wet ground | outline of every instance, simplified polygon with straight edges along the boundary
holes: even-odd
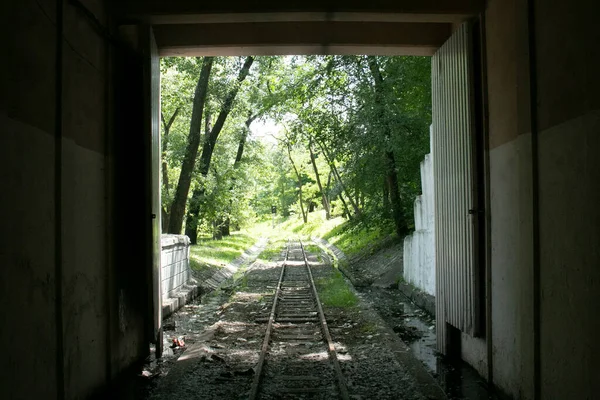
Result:
[[[385,288],[368,286],[356,288],[362,298],[371,304],[394,331],[410,348],[413,355],[425,365],[428,371],[437,381],[446,393],[449,399],[463,399],[484,400],[497,398],[489,389],[487,383],[474,369],[464,362],[448,360],[436,352],[436,342],[435,321],[433,317],[413,304],[400,292],[394,288]]]
[[[435,318],[418,307],[398,289],[397,281],[402,274],[402,257],[403,247],[402,243],[394,243],[390,241],[390,245],[371,255],[355,257],[346,261],[342,269],[354,284],[357,291],[365,302],[369,303],[394,331],[402,341],[410,347],[412,353],[428,370],[445,392],[449,399],[471,399],[476,400],[501,399],[500,395],[494,394],[485,381],[472,367],[460,360],[451,360],[439,354],[436,350]],[[345,257],[338,249],[329,248],[339,257]]]

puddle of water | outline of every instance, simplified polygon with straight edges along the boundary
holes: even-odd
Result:
[[[410,348],[414,356],[423,363],[432,376],[434,376],[450,400],[470,399],[477,400],[500,400],[499,396],[492,394],[488,387],[487,383],[471,366],[460,360],[450,360],[438,354],[436,350],[436,341],[435,320],[428,314],[409,301],[395,289],[386,289],[370,287],[359,288],[360,296],[368,299],[374,307],[390,325],[398,335]]]
[[[431,319],[424,313],[409,302],[403,302],[404,314],[410,316],[404,320],[405,326],[415,328],[422,336],[414,341],[407,343],[411,349],[414,356],[421,361],[435,378],[446,393],[449,399],[499,400],[488,388],[487,382],[470,366],[461,360],[449,360],[437,353],[436,349],[436,333],[433,327],[435,321]]]

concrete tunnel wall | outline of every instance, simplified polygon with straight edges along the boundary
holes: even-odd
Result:
[[[0,209],[4,234],[0,243],[0,301],[4,306],[0,339],[5,346],[0,364],[3,395],[10,399],[55,398],[64,392],[66,398],[85,398],[105,388],[124,371],[148,352],[147,325],[148,303],[144,280],[144,227],[139,225],[139,216],[116,196],[124,190],[111,175],[114,168],[125,164],[112,149],[111,140],[124,133],[116,130],[113,95],[117,89],[113,70],[115,51],[94,25],[72,4],[64,2],[62,38],[56,34],[60,22],[56,0],[3,2],[2,24],[7,40],[2,64],[3,92],[0,108],[1,159],[0,178],[3,184],[3,205]],[[103,24],[107,19],[105,1],[83,1]],[[138,223],[137,235],[130,235],[126,250],[119,242],[122,238],[117,232],[129,230]],[[136,170],[134,153],[129,156],[134,173],[144,173]],[[59,43],[62,47],[62,56],[57,60]],[[134,118],[136,110],[133,106],[129,111]],[[126,133],[133,138],[135,130]],[[127,210],[127,220],[121,218]]]
[[[491,304],[492,326],[487,338],[492,344],[492,371],[494,384],[514,399],[533,399],[535,395],[535,365],[536,339],[539,344],[539,390],[542,399],[594,398],[600,390],[599,368],[600,345],[595,338],[600,328],[597,307],[600,302],[600,215],[599,203],[600,159],[597,155],[600,150],[600,81],[595,71],[600,70],[600,53],[596,50],[600,37],[594,17],[599,8],[591,2],[554,2],[534,1],[535,25],[531,28],[535,38],[535,49],[528,49],[527,1],[521,0],[491,0],[486,10],[487,68],[489,113],[491,232]],[[484,340],[462,334],[462,356],[485,376],[488,365]],[[531,115],[529,50],[535,55],[536,114]],[[540,292],[534,290],[535,262],[539,262]],[[540,330],[536,333],[536,296],[538,296]],[[532,135],[532,121],[539,128]],[[535,243],[535,237],[539,237],[539,249]],[[540,222],[535,224],[536,210]]]
[[[533,399],[533,362],[534,352],[533,329],[533,224],[532,149],[529,113],[527,31],[526,1],[518,0],[501,1],[495,0],[490,2],[486,12],[487,64],[489,115],[489,140],[491,231],[491,301],[492,329],[488,336],[492,343],[492,370],[494,383],[505,392],[516,398]]]
[[[57,1],[9,1],[2,11],[6,61],[0,64],[4,92],[0,103],[1,161],[0,175],[7,205],[0,208],[5,234],[0,242],[0,300],[6,305],[0,339],[5,345],[0,382],[7,390],[7,398],[51,398],[64,389],[67,398],[84,398],[110,382],[147,352],[147,297],[139,278],[143,273],[144,234],[131,235],[124,250],[124,234],[131,225],[144,226],[144,218],[131,212],[143,199],[121,196],[129,185],[143,193],[143,184],[129,181],[126,176],[142,176],[144,167],[136,114],[143,88],[135,55],[128,68],[139,73],[118,78],[123,68],[114,66],[117,50],[71,5],[65,2],[62,67],[57,71]],[[492,360],[486,359],[484,339],[462,336],[462,356],[485,375],[490,361],[495,385],[516,399],[534,399],[535,365],[535,320],[534,261],[539,254],[540,388],[543,399],[594,398],[600,390],[598,371],[599,342],[595,338],[600,328],[596,305],[600,303],[600,199],[597,186],[600,179],[600,127],[599,32],[596,27],[597,4],[587,1],[534,1],[535,15],[537,133],[531,130],[527,2],[523,0],[489,0],[486,12],[487,64],[489,108],[491,211],[492,330],[486,334],[492,345]],[[103,0],[82,1],[104,23],[108,18]],[[61,139],[55,147],[57,106],[62,120]],[[57,92],[57,72],[64,79]],[[63,158],[59,169],[54,168],[58,156]],[[65,348],[57,359],[57,344]]]
[[[536,37],[538,120],[539,214],[539,238],[541,302],[540,307],[541,394],[544,399],[596,398],[600,392],[600,342],[597,337],[600,330],[600,80],[598,73],[600,69],[600,31],[597,18],[600,13],[598,3],[589,1],[563,2],[547,2],[536,0]]]

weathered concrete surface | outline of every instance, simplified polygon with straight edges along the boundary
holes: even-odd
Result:
[[[39,7],[32,1],[3,3],[0,15],[4,44],[3,61],[0,65],[1,86],[0,105],[0,178],[2,185],[0,216],[3,225],[0,243],[0,301],[3,305],[0,341],[5,344],[0,363],[0,384],[3,388],[3,398],[56,398],[57,389],[56,368],[57,330],[56,326],[55,231],[56,224],[55,201],[54,141],[55,123],[55,48],[56,38],[54,20],[55,7],[52,1],[44,1]],[[10,39],[19,37],[19,42]]]
[[[517,140],[505,144],[491,151],[490,156],[491,171],[490,178],[492,183],[491,200],[492,214],[497,216],[493,221],[491,228],[492,239],[494,243],[492,247],[492,313],[494,320],[492,328],[492,338],[494,349],[494,381],[513,395],[532,383],[527,381],[520,382],[522,376],[532,379],[533,311],[532,286],[533,282],[531,236],[532,224],[531,213],[527,211],[531,203],[531,177],[529,168],[531,152],[531,135],[522,135]]]
[[[436,313],[435,306],[435,297],[427,293],[422,291],[410,284],[403,282],[398,283],[398,288],[402,293],[405,296],[417,306],[422,309],[426,311],[431,315],[435,317]]]
[[[540,138],[540,251],[542,299],[541,306],[541,341],[542,385],[544,398],[555,399],[568,398],[594,398],[600,389],[600,377],[598,332],[600,332],[600,320],[598,309],[600,302],[600,199],[600,165],[598,154],[600,147],[600,109],[542,131]]]
[[[56,392],[56,338],[54,241],[55,235],[53,148],[53,139],[51,135],[29,124],[2,114],[0,118],[1,141],[0,158],[2,165],[22,165],[16,170],[0,168],[0,176],[3,186],[10,189],[3,198],[3,205],[0,209],[0,217],[3,222],[3,234],[0,243],[0,301],[3,305],[2,329],[0,329],[0,340],[6,344],[3,355],[0,360],[0,382],[7,398],[25,398],[24,393],[36,398],[53,397]],[[35,385],[31,385],[32,377],[39,378]],[[36,162],[25,162],[31,156]],[[29,343],[25,346],[13,344]]]
[[[536,1],[536,26],[537,86],[539,122],[539,188],[540,324],[541,397],[545,399],[580,398],[596,398],[600,390],[600,320],[598,309],[600,302],[600,100],[600,53],[597,46],[600,41],[597,18],[600,8],[597,2],[578,1],[574,3]]]
[[[431,296],[435,296],[436,279],[435,264],[435,223],[434,212],[435,208],[434,199],[433,164],[433,154],[427,154],[420,165],[420,170],[422,194],[415,199],[414,208],[415,231],[410,235],[404,238],[403,265],[403,275],[405,280]],[[430,141],[432,140],[430,132]]]
[[[182,285],[186,284],[191,277],[191,272],[189,260],[190,245],[190,241],[188,237],[184,235],[169,235],[163,234],[161,237],[161,285],[163,297],[169,297],[173,293],[179,291]]]
[[[161,237],[161,260],[162,318],[166,319],[173,313],[195,298],[200,295],[200,289],[197,281],[192,276],[189,258],[190,250],[190,239],[184,235],[163,234]]]
[[[528,32],[525,1],[490,1],[486,14],[490,127],[491,247],[493,378],[496,385],[516,398],[532,399],[534,390],[534,346],[536,335],[540,343],[540,377],[542,398],[593,398],[599,390],[597,359],[600,349],[595,336],[600,326],[593,305],[600,303],[600,252],[598,248],[600,219],[598,186],[600,166],[597,154],[600,147],[598,136],[600,100],[597,95],[600,83],[594,72],[600,68],[600,55],[588,49],[600,40],[593,17],[598,5],[535,2],[536,26],[531,27],[535,40],[538,132],[536,149],[531,133]],[[539,251],[540,294],[534,291],[535,251]],[[537,312],[533,302],[538,295],[540,331],[535,333],[534,319]],[[533,173],[539,170],[539,187],[534,187]],[[533,216],[537,208],[540,224],[535,227]],[[539,250],[534,247],[536,231],[539,236]],[[473,349],[470,358],[477,360],[479,351]],[[539,201],[536,205],[534,194],[537,189]],[[540,155],[536,163],[534,149]]]
[[[2,31],[7,39],[5,57],[9,61],[1,64],[2,94],[0,101],[0,174],[5,194],[0,211],[5,234],[0,242],[0,300],[5,305],[0,340],[7,345],[0,364],[3,395],[8,398],[62,398],[85,398],[101,390],[148,351],[145,329],[145,288],[139,284],[139,275],[145,264],[137,240],[130,243],[128,251],[138,257],[137,264],[131,263],[128,271],[117,265],[115,251],[119,224],[112,219],[114,201],[110,171],[112,160],[108,145],[112,134],[110,89],[113,77],[110,73],[107,41],[73,5],[63,2],[63,25],[57,17],[58,2],[52,0],[3,2],[2,6]],[[104,1],[83,1],[103,25],[106,18]],[[65,30],[58,41],[57,27]]]

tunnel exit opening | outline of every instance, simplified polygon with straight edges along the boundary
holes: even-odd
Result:
[[[159,132],[160,122],[156,105],[158,101],[156,85],[159,55],[199,55],[288,54],[294,53],[305,54],[351,54],[364,53],[351,46],[270,46],[262,44],[257,46],[225,46],[205,45],[201,46],[181,45],[169,46],[165,40],[174,40],[175,34],[170,31],[167,35],[165,26],[157,25],[153,29],[162,36],[159,41],[164,46],[154,48],[152,44],[152,29],[148,37],[148,60],[152,60],[147,68],[146,85],[152,88],[150,95],[153,104],[147,104],[148,115],[152,117],[148,127],[152,153],[150,157],[153,172],[150,180],[152,189],[151,221],[152,243],[156,243],[162,229],[160,200],[155,201],[160,189],[160,140]],[[462,144],[474,159],[463,164],[461,168],[469,168],[476,180],[468,188],[474,198],[481,202],[486,199],[486,158],[484,97],[485,93],[483,82],[482,67],[478,60],[482,59],[482,47],[478,37],[480,31],[477,22],[468,37],[469,69],[464,88],[465,92],[456,91],[470,106],[479,105],[470,111],[468,124],[472,126],[472,138]],[[486,281],[489,276],[486,270],[486,253],[490,247],[483,244],[487,239],[485,219],[489,217],[485,207],[474,207],[455,212],[460,213],[465,212],[474,221],[472,243],[477,243],[483,251],[472,250],[474,259],[474,268],[471,273],[471,305],[467,314],[478,321],[470,328],[463,327],[470,335],[483,337],[491,320],[486,312],[489,307]],[[153,334],[157,343],[161,343],[162,331],[158,311],[161,307],[159,296],[153,290],[154,325]],[[370,49],[374,54],[406,54],[408,48],[400,46],[395,47],[359,46],[360,50]],[[456,279],[441,284],[450,289],[440,296],[440,292],[436,293],[440,302],[449,293],[461,293],[465,287],[452,286],[454,281],[458,285],[464,285],[464,280]],[[436,47],[422,47],[408,50],[410,54],[431,54]],[[440,119],[441,124],[459,126],[459,119]],[[152,260],[160,260],[158,247],[153,246]],[[155,272],[152,279],[155,285],[161,278]],[[438,346],[446,342],[446,337],[442,335],[443,340],[438,336]],[[438,334],[446,331],[438,325]],[[155,264],[154,271],[160,271],[160,266]],[[435,285],[439,288],[440,283],[439,277]],[[487,339],[487,345],[489,350],[491,340]],[[452,322],[455,326],[461,324],[457,321]],[[451,203],[450,210],[457,204]],[[442,110],[438,104],[437,112]],[[460,335],[451,335],[460,339]],[[434,114],[437,107],[434,103]],[[441,317],[445,325],[445,317]],[[156,351],[160,355],[160,347]],[[487,375],[491,378],[491,372]]]

